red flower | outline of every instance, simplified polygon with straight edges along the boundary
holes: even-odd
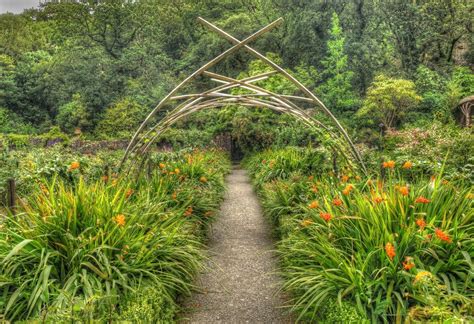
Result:
[[[420,196],[416,198],[415,203],[419,203],[426,204],[430,202],[431,200],[428,199],[422,196]]]
[[[333,200],[333,204],[336,206],[342,206],[343,203],[341,199],[337,198],[334,198]]]
[[[125,194],[126,198],[129,198],[134,192],[134,190],[130,188],[128,189],[127,190]]]
[[[184,216],[191,216],[193,212],[193,208],[192,207],[188,207],[184,213]]]
[[[320,217],[322,218],[327,222],[329,222],[331,220],[332,216],[330,213],[320,212]]]
[[[389,259],[392,261],[395,256],[396,256],[396,252],[394,247],[389,241],[385,246],[385,251]]]
[[[422,230],[425,228],[426,224],[425,220],[422,218],[420,218],[416,220],[416,223],[420,228]]]
[[[439,239],[448,243],[451,243],[452,241],[448,234],[444,233],[441,229],[437,228],[435,230],[435,234]]]
[[[407,256],[405,259],[404,263],[403,261],[402,263],[404,270],[408,271],[412,269],[415,265],[412,257]]]

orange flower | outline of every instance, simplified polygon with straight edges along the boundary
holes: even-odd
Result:
[[[79,168],[80,167],[80,163],[76,161],[75,161],[71,163],[68,169],[68,171],[72,171]]]
[[[125,193],[126,198],[129,198],[134,192],[134,190],[130,188],[126,191],[126,195]]]
[[[119,226],[123,227],[125,225],[126,221],[126,219],[124,215],[122,214],[120,214],[114,217],[114,219],[115,223]]]
[[[208,179],[206,177],[202,176],[203,177],[200,177],[199,181],[202,183],[207,183]]]
[[[378,196],[377,196],[373,198],[373,201],[377,204],[381,203],[381,201],[382,203],[384,199],[382,197]]]
[[[308,177],[309,182],[310,181],[313,181],[314,180],[314,176],[312,175]]]
[[[313,221],[309,219],[306,219],[302,221],[301,220],[300,224],[302,227],[306,227],[314,223],[313,222]]]
[[[330,213],[320,212],[320,217],[322,218],[327,222],[329,222],[331,220],[332,216]]]
[[[420,196],[416,198],[415,203],[419,203],[426,204],[430,202],[430,200],[422,196]]]
[[[343,182],[347,182],[348,181],[350,177],[346,175],[344,175],[341,177],[341,181]]]
[[[356,177],[355,175],[355,180],[360,181],[361,179],[361,177],[357,175]]]
[[[346,189],[342,190],[342,193],[347,196],[348,195],[349,195],[353,188],[353,185],[349,184],[344,188]]]
[[[407,161],[403,164],[402,168],[405,169],[411,169],[413,167],[413,163],[409,161]]]
[[[49,195],[49,191],[48,189],[44,184],[40,184],[40,188],[43,194],[47,195],[48,193]]]
[[[333,204],[336,206],[342,206],[343,202],[342,200],[338,198],[334,198],[333,200]]]
[[[402,186],[398,188],[398,190],[400,193],[401,194],[404,196],[408,196],[409,192],[409,188],[406,186]]]
[[[318,201],[315,200],[311,202],[308,206],[308,208],[313,209],[318,208],[319,206],[319,205]]]
[[[403,262],[402,263],[404,270],[408,271],[412,269],[415,265],[412,257],[407,256],[406,258],[405,256],[405,261]]]
[[[313,193],[317,193],[318,191],[318,189],[316,185],[312,185],[311,190]]]
[[[159,166],[160,169],[163,169],[167,166],[163,163],[160,163]]]
[[[190,205],[190,207],[188,207],[184,213],[184,216],[188,216],[192,215],[193,211],[193,209]]]
[[[448,234],[444,233],[441,229],[437,228],[435,230],[435,234],[439,239],[448,243],[451,243],[452,241]]]
[[[108,182],[109,177],[106,175],[105,175],[101,177],[101,180],[104,182]]]
[[[422,229],[423,231],[426,226],[426,223],[424,219],[422,218],[420,218],[416,220],[416,224],[420,227],[421,231]]]
[[[171,196],[173,200],[177,200],[177,193],[175,190],[172,194],[172,196]]]
[[[385,251],[389,259],[392,261],[393,259],[396,255],[395,249],[393,245],[389,242],[385,244]]]
[[[383,162],[383,165],[382,163],[383,168],[393,169],[395,166],[395,161],[391,160],[389,161]]]

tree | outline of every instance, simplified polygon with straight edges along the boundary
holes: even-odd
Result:
[[[474,92],[474,74],[469,68],[465,67],[456,67],[452,73],[451,79],[448,81],[446,95],[447,108],[451,110],[449,116],[453,113],[456,115],[461,111],[465,118],[466,125],[470,125],[470,109],[462,110],[464,109],[459,109],[459,101],[464,98],[473,94]]]
[[[337,14],[333,12],[332,21],[332,26],[330,30],[330,38],[327,43],[328,51],[327,57],[322,62],[324,69],[322,74],[323,78],[323,82],[318,88],[318,92],[327,106],[332,110],[340,113],[355,110],[358,104],[358,99],[353,90],[352,85],[353,72],[348,69],[348,58],[344,51],[344,47],[345,39],[339,22],[339,18]]]
[[[63,131],[70,134],[75,132],[77,128],[81,130],[90,125],[89,116],[87,112],[84,104],[80,95],[78,94],[74,94],[70,102],[60,107],[58,114],[56,118],[57,123]]]
[[[136,39],[143,28],[145,20],[151,18],[151,12],[146,12],[146,6],[140,1],[129,1],[106,0],[102,1],[94,1],[55,3],[51,3],[46,6],[45,10],[53,16],[58,21],[63,32],[72,37],[84,42],[84,47],[91,43],[99,46],[109,55],[114,59],[118,59],[126,48]]]
[[[26,124],[20,117],[9,110],[4,108],[0,107],[0,133],[15,133],[19,134],[28,133],[32,133],[36,130],[30,124]]]
[[[0,106],[7,107],[11,98],[13,93],[17,91],[15,79],[15,66],[13,58],[7,55],[0,54]]]
[[[98,124],[95,131],[99,135],[105,137],[128,137],[135,131],[146,116],[147,112],[145,108],[129,98],[124,98],[106,109],[102,119]]]
[[[421,64],[416,71],[415,78],[416,90],[423,98],[419,108],[420,111],[425,113],[432,114],[435,112],[441,112],[442,110],[446,110],[446,94],[445,96],[446,80],[439,73]]]
[[[362,107],[357,113],[358,117],[371,119],[372,123],[374,121],[383,123],[386,127],[391,128],[403,120],[404,114],[414,108],[421,101],[421,97],[416,93],[414,81],[402,79],[394,79],[380,74],[375,80],[369,88]]]

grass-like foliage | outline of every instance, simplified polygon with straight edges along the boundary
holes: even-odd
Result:
[[[304,169],[287,174],[284,168],[295,163],[293,153],[284,150],[275,152],[258,154],[247,160],[246,164],[254,178],[266,211],[275,224],[280,240],[278,246],[285,286],[294,296],[293,310],[297,312],[300,320],[328,319],[335,320],[327,301],[336,301],[341,309],[356,309],[360,317],[356,320],[352,314],[352,321],[361,321],[365,318],[374,322],[397,322],[407,319],[425,321],[437,321],[445,319],[472,319],[474,288],[473,282],[474,224],[473,193],[470,184],[445,182],[440,176],[430,179],[419,179],[407,184],[404,175],[413,165],[409,162],[400,167],[389,161],[385,162],[386,178],[369,180],[347,175],[318,177]],[[271,175],[286,175],[277,178]],[[284,163],[277,161],[288,160]]]
[[[177,154],[170,158],[159,154],[155,159],[160,160],[149,179],[145,176],[133,181],[107,174],[97,181],[86,181],[78,175],[72,183],[58,177],[40,184],[36,192],[23,200],[18,214],[2,221],[0,233],[0,313],[8,320],[36,319],[54,321],[74,320],[85,321],[141,320],[149,322],[171,321],[177,309],[175,302],[177,295],[190,292],[193,275],[203,266],[202,242],[205,226],[212,218],[223,192],[223,176],[228,168],[228,161],[221,152],[194,152],[190,154]],[[80,173],[80,163],[71,164],[69,173]]]

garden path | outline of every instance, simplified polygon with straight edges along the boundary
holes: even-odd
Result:
[[[273,252],[274,247],[270,227],[263,216],[258,199],[253,189],[248,176],[244,170],[234,166],[233,172],[227,177],[228,190],[220,211],[219,216],[211,230],[209,245],[211,258],[209,262],[207,271],[199,276],[197,283],[201,290],[184,302],[184,313],[180,322],[184,323],[292,323],[290,319],[281,308],[285,301],[278,291],[279,277],[275,273],[277,260]]]

